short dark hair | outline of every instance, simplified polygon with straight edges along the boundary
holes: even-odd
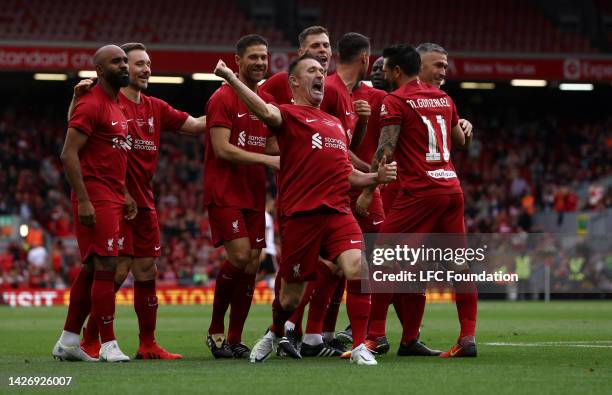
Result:
[[[141,50],[146,51],[146,48],[144,44],[136,42],[129,42],[131,43],[126,43],[121,45],[120,47],[126,54],[126,55],[133,50]]]
[[[294,75],[295,68],[298,66],[301,61],[308,59],[312,59],[316,61],[320,64],[320,61],[316,57],[311,55],[307,53],[305,53],[305,54],[295,59],[291,62],[289,66],[288,73],[289,76]]]
[[[329,37],[329,32],[325,27],[319,26],[311,26],[306,28],[301,32],[299,33],[298,38],[299,45],[302,49],[304,42],[308,36],[312,35],[325,34]]]
[[[251,34],[242,37],[238,40],[235,47],[236,49],[236,54],[241,57],[246,51],[247,48],[252,46],[259,45],[263,45],[267,47],[269,46],[267,40],[263,37],[259,35],[255,34]]]
[[[420,54],[422,54],[432,52],[437,52],[448,56],[448,52],[441,45],[434,43],[421,43],[416,47],[416,51]]]
[[[349,63],[356,59],[363,51],[370,51],[370,42],[369,38],[359,33],[354,32],[350,32],[343,35],[338,44],[339,59],[340,63]]]
[[[387,65],[389,68],[393,68],[398,65],[403,72],[403,73],[409,76],[413,76],[419,73],[421,66],[421,61],[419,53],[410,45],[401,44],[397,44],[392,46],[388,47],[383,50],[383,56],[387,61]]]

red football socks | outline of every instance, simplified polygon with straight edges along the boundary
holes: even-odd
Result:
[[[288,321],[292,322],[295,326],[295,332],[298,337],[302,335],[302,325],[305,308],[311,301],[312,296],[317,284],[316,280],[314,281],[310,281],[308,282],[300,303],[296,309],[292,314]]]
[[[212,316],[211,323],[208,332],[210,334],[217,334],[224,333],[224,318],[230,304],[238,278],[244,274],[242,270],[236,267],[226,260],[222,266],[216,278],[216,282],[214,296]]]
[[[421,324],[424,312],[426,300],[426,296],[424,292],[420,293],[405,293],[400,296],[401,301],[400,305],[402,312],[401,314],[403,322],[402,324],[403,330],[401,341],[403,343],[408,343],[417,338]]]
[[[278,338],[284,336],[284,326],[285,322],[289,319],[293,312],[292,310],[287,310],[283,309],[280,303],[279,298],[275,298],[272,305],[273,323],[270,329]]]
[[[403,325],[402,307],[401,306],[402,298],[401,300],[402,294],[400,293],[395,293],[392,297],[392,303],[394,307],[397,316],[401,324]]]
[[[347,280],[347,301],[346,306],[348,315],[352,330],[353,338],[353,348],[354,348],[365,342],[368,324],[368,320],[370,313],[370,296],[369,292],[362,292],[361,285],[361,280]]]
[[[332,333],[335,332],[335,329],[340,307],[346,286],[346,282],[344,276],[338,276],[334,275],[335,286],[333,286],[334,292],[331,298],[324,321],[323,327],[323,331]]]
[[[104,343],[110,341],[115,340],[114,330],[113,326],[115,311],[115,296],[114,285],[115,271],[96,271],[91,289],[91,314],[97,324],[100,334],[101,342]]]
[[[95,320],[90,315],[83,333],[83,339],[85,342],[90,344],[99,341],[99,331]],[[114,289],[115,293],[121,288],[120,284],[114,283]]]
[[[308,313],[306,331],[307,334],[321,334],[323,330],[323,321],[329,306],[332,294],[335,289],[337,278],[326,264],[319,262],[317,269],[317,278],[313,285],[313,290]]]
[[[371,307],[367,339],[374,340],[375,339],[386,335],[386,322],[389,306],[394,295],[391,293],[377,293],[371,295]]]
[[[82,326],[90,312],[91,308],[91,291],[94,275],[93,271],[89,272],[82,267],[77,277],[72,285],[70,293],[70,299],[68,311],[64,327],[65,331],[79,334]]]
[[[476,328],[477,314],[478,296],[476,287],[473,282],[463,282],[461,283],[454,283],[456,300],[456,306],[461,329],[459,338],[466,336],[475,336]]]
[[[245,322],[247,318],[252,302],[255,284],[255,274],[251,274],[243,272],[236,279],[234,283],[235,288],[232,297],[227,340],[229,344],[237,344],[241,342],[241,337]]]
[[[158,308],[158,300],[156,294],[156,284],[155,280],[150,280],[146,281],[134,281],[134,308],[137,315],[139,326],[139,333],[140,343],[147,346],[152,346],[155,342],[156,317]]]

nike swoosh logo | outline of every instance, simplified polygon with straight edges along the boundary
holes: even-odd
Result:
[[[154,247],[155,251],[159,251],[161,248],[161,246],[158,246]]]
[[[350,243],[353,244],[357,244],[362,242],[361,240],[353,241],[355,240],[350,240]]]
[[[111,125],[114,126],[119,123],[118,122],[118,121],[113,121],[112,120]]]
[[[239,119],[240,118],[246,115],[246,113],[241,113],[243,114],[238,113],[237,115]]]
[[[383,220],[379,221],[373,221],[373,225],[375,225],[375,226],[385,221]]]
[[[308,123],[311,123],[316,121],[316,119],[306,119],[304,120]]]
[[[130,122],[134,120],[133,119],[127,119],[126,122]]]
[[[222,276],[223,278],[228,280],[232,280],[232,277],[226,276],[228,275],[223,274]]]
[[[459,348],[452,350],[449,352],[450,356],[450,357],[454,357],[460,350]]]
[[[345,115],[349,116],[353,113],[352,112],[345,111]]]
[[[103,321],[103,324],[106,325],[110,324],[114,321],[112,320],[110,321]]]
[[[256,238],[256,242],[258,243],[264,240],[264,238]]]

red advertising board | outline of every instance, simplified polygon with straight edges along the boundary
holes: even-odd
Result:
[[[476,56],[450,56],[448,79],[463,80],[490,80],[535,79],[604,82],[612,81],[612,58],[567,57],[560,55],[554,58]],[[92,69],[91,58],[95,50],[91,48],[29,46],[0,46],[0,70],[39,71],[57,71],[65,72]],[[153,73],[178,73],[183,74],[212,72],[218,59],[222,59],[230,65],[234,65],[234,55],[230,52],[216,52],[172,49],[153,49],[149,50],[153,63]],[[291,59],[296,56],[295,53],[273,52],[270,56],[270,72],[286,70]]]
[[[68,306],[70,294],[70,290],[40,289],[20,289],[18,290],[5,290],[1,292],[0,305],[4,304],[13,307],[35,307]],[[214,287],[192,287],[186,288],[164,287],[157,289],[158,300],[160,305],[193,305],[212,304],[214,295]],[[253,304],[271,304],[274,296],[273,290],[265,286],[256,287],[253,297]],[[427,290],[427,300],[432,303],[449,302],[454,298],[451,289],[437,291]],[[133,289],[123,288],[117,292],[116,305],[133,305]]]

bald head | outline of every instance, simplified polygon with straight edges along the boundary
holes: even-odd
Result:
[[[112,58],[118,56],[127,56],[123,50],[119,46],[113,45],[106,45],[99,48],[95,53],[93,57],[93,62],[95,66],[100,66],[107,61]]]
[[[128,85],[129,81],[128,66],[128,58],[124,51],[119,47],[115,45],[107,45],[98,49],[93,56],[93,62],[95,66],[97,75],[100,81],[104,81],[110,85],[113,89],[119,89]]]

